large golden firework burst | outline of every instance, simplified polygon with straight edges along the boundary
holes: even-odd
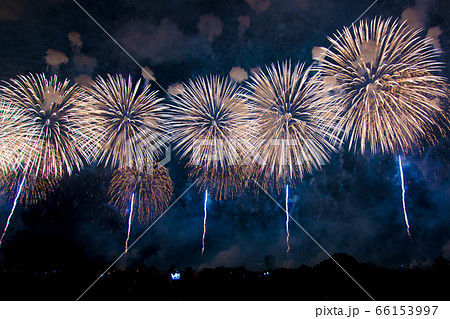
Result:
[[[173,184],[167,168],[154,162],[149,168],[145,162],[143,166],[140,170],[135,167],[126,167],[116,170],[111,181],[108,193],[111,199],[111,203],[118,209],[125,218],[129,212],[130,206],[130,200],[134,192],[135,195],[134,206],[138,215],[138,219],[140,223],[146,223],[158,217],[168,206],[173,193]]]
[[[98,76],[88,92],[91,96],[90,101],[92,108],[92,116],[97,125],[99,138],[101,142],[100,161],[114,168],[133,167],[142,170],[146,160],[154,161],[160,153],[161,155],[162,148],[168,140],[166,136],[163,119],[167,107],[160,101],[164,100],[157,97],[158,91],[151,91],[149,85],[139,94],[140,79],[133,87],[131,76],[126,80],[120,75],[113,76],[108,75],[107,79]]]
[[[447,99],[447,86],[443,77],[436,75],[442,68],[442,64],[438,62],[439,51],[433,48],[432,39],[422,37],[419,30],[412,29],[404,23],[400,23],[396,20],[376,18],[369,21],[363,21],[338,33],[331,38],[332,48],[324,50],[317,68],[328,91],[324,96],[324,100],[331,105],[335,106],[339,116],[339,128],[343,133],[343,140],[349,140],[349,147],[364,153],[369,146],[371,153],[392,153],[400,151],[405,153],[421,147],[424,141],[434,142],[437,122],[441,128],[448,122],[444,106]]]
[[[93,139],[93,128],[86,113],[85,99],[82,89],[76,85],[71,86],[67,79],[63,82],[58,82],[56,75],[48,79],[42,74],[31,74],[27,76],[20,76],[7,82],[0,87],[2,98],[20,111],[20,119],[16,119],[24,129],[26,133],[14,134],[17,144],[22,146],[19,158],[22,169],[25,173],[33,171],[47,177],[59,178],[66,173],[71,174],[74,168],[80,170],[86,162],[90,162],[96,144]]]
[[[179,95],[170,96],[173,103],[171,107],[171,119],[170,124],[175,145],[182,157],[187,157],[191,177],[199,178],[200,189],[208,189],[216,198],[229,197],[241,190],[247,176],[247,170],[244,166],[244,161],[252,145],[253,130],[249,120],[248,108],[243,97],[243,92],[236,83],[227,78],[212,75],[197,78],[184,85],[184,91]]]
[[[293,183],[297,178],[301,180],[305,173],[311,173],[313,169],[317,169],[329,160],[329,152],[335,150],[328,139],[334,137],[330,133],[335,125],[334,113],[320,103],[320,96],[322,89],[317,74],[309,77],[310,69],[305,69],[303,64],[298,63],[293,67],[290,61],[274,64],[264,70],[253,74],[248,83],[247,98],[253,120],[253,125],[257,132],[257,137],[253,145],[253,157],[257,164],[256,171],[261,182],[268,184],[275,184],[277,188],[287,183]]]

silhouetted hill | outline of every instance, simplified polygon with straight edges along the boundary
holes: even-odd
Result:
[[[177,271],[173,265],[168,271],[160,271],[141,264],[134,269],[121,270],[111,269],[83,296],[82,300],[369,300],[368,296],[354,281],[358,283],[377,300],[450,300],[450,292],[446,288],[450,283],[450,262],[442,257],[436,258],[431,269],[389,269],[359,262],[351,256],[344,254],[335,254],[330,258],[312,267],[304,266],[294,269],[278,269],[262,271],[249,271],[243,267],[235,268],[220,267],[213,269],[205,268],[197,272],[189,267],[180,272],[180,280],[173,280],[170,274]],[[90,264],[90,267],[64,269],[32,270],[30,266],[24,269],[0,268],[1,300],[74,300],[101,275],[105,268],[98,264]],[[352,279],[338,266],[337,261],[353,279]]]

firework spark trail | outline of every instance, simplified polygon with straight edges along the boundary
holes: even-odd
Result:
[[[407,213],[406,209],[405,198],[405,193],[404,180],[403,169],[402,164],[401,155],[399,155],[399,167],[401,179],[402,191],[402,195],[403,211],[406,225],[407,229],[408,236],[411,238],[410,229]]]
[[[128,247],[129,236],[130,236],[131,225],[133,210],[134,200],[134,196],[135,194],[133,193],[131,198],[130,211],[128,222],[128,229],[127,238],[125,244],[125,253],[127,253]]]
[[[286,193],[285,204],[286,222],[286,235],[287,252],[288,254],[290,250],[289,237],[290,237],[289,230],[289,215],[288,206],[289,188],[287,184],[286,185]]]
[[[11,212],[7,220],[6,227],[5,225],[4,231],[1,238],[0,239],[0,247],[2,243],[2,241],[8,228],[10,221],[11,218],[14,213],[16,205],[21,193],[25,180],[25,174],[20,185],[18,189],[17,194],[14,200],[13,206],[11,210]]]
[[[204,208],[204,212],[203,227],[202,245],[202,249],[201,253],[203,257],[205,246],[206,226],[207,214],[207,204],[208,192],[209,191],[205,190]]]

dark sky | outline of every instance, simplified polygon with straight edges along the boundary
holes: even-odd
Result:
[[[329,46],[327,36],[350,25],[373,1],[291,0],[262,0],[202,1],[172,0],[84,1],[80,3],[142,66],[149,66],[164,89],[172,84],[210,73],[227,75],[232,67],[240,66],[248,72],[252,68],[288,59],[312,63],[311,53],[313,46]],[[437,147],[429,147],[422,155],[410,155],[404,158],[407,206],[413,238],[408,239],[403,218],[397,156],[362,156],[344,151],[333,155],[330,163],[303,180],[290,193],[290,212],[317,241],[331,253],[342,252],[355,256],[359,261],[394,267],[428,266],[438,254],[450,259],[450,178],[448,141],[443,138]],[[273,254],[279,267],[297,267],[303,264],[314,265],[327,257],[295,224],[291,223],[291,253],[285,253],[284,213],[264,194],[246,193],[234,200],[209,202],[208,228],[205,256],[200,255],[203,217],[202,196],[194,187],[161,219],[129,253],[120,264],[129,266],[139,263],[166,269],[172,264],[181,267],[245,266],[255,270],[266,255]],[[46,201],[32,207],[19,207],[0,251],[0,263],[36,267],[78,265],[91,261],[110,262],[122,252],[126,231],[126,224],[108,203],[106,192],[111,174],[109,170],[92,166],[63,181],[59,189]],[[74,80],[82,74],[91,76],[120,73],[132,75],[136,81],[141,73],[139,67],[71,0],[3,0],[0,4],[0,79],[6,80],[17,75],[32,72],[56,73]],[[448,77],[450,40],[449,5],[446,1],[379,1],[366,13],[365,18],[378,16],[400,18],[402,14],[423,27],[425,36],[430,27],[439,27],[442,32],[439,39],[443,52],[442,60],[447,65],[443,75]],[[190,185],[182,164],[175,155],[168,166],[175,185],[174,199]],[[68,62],[52,68],[46,64],[46,52],[51,48],[67,55]],[[1,195],[0,225],[3,226],[12,204]],[[71,45],[67,34],[74,31],[81,35],[82,47]],[[136,238],[146,227],[135,224],[131,238]],[[283,206],[283,194],[273,194]]]

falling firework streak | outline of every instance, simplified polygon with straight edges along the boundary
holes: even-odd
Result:
[[[290,250],[289,239],[290,236],[289,231],[289,219],[288,204],[289,188],[287,184],[286,187],[286,194],[285,203],[286,221],[286,235],[287,252],[288,254]]]
[[[130,209],[130,211],[128,223],[128,230],[127,237],[125,245],[125,253],[127,253],[128,247],[129,235],[130,237],[131,224],[133,211],[134,197],[134,193],[132,193]]]
[[[411,237],[410,230],[406,208],[405,201],[405,195],[404,178],[402,164],[401,156],[399,154],[399,167],[401,179],[402,191],[402,197],[403,209],[405,221],[407,228],[407,232],[409,237]]]
[[[207,204],[208,192],[209,191],[205,190],[204,208],[204,213],[203,228],[202,245],[202,257],[204,252],[205,246],[205,241],[206,229],[207,211]]]
[[[13,207],[12,206],[11,212],[7,220],[6,227],[5,225],[4,231],[1,238],[0,239],[0,247],[2,243],[2,241],[8,228],[10,221],[11,218],[14,213],[17,202],[22,190],[25,180],[25,174],[24,176],[17,192],[17,194],[14,200]]]

